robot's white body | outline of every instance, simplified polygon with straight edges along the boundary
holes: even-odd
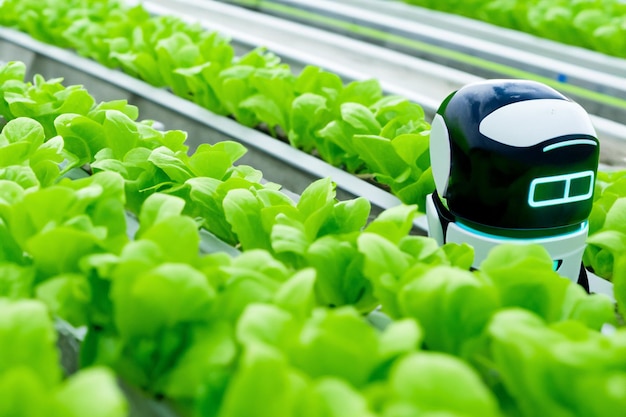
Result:
[[[581,224],[580,230],[571,233],[541,238],[518,239],[489,234],[476,230],[457,221],[449,224],[444,232],[442,223],[437,211],[432,194],[427,197],[426,208],[429,231],[429,236],[433,238],[441,245],[445,243],[466,243],[474,248],[474,260],[473,267],[477,269],[492,248],[502,243],[535,244],[542,245],[552,257],[554,264],[554,268],[559,274],[568,278],[574,282],[579,280],[581,263],[588,233],[588,226],[586,222]]]
[[[599,151],[599,143],[589,117],[582,107],[542,84],[509,80],[492,80],[465,87],[447,97],[432,122],[430,152],[436,192],[428,196],[426,208],[430,235],[441,244],[450,242],[471,244],[475,251],[474,267],[478,267],[491,249],[500,243],[540,244],[552,255],[556,271],[576,282],[580,280],[582,257],[588,232],[587,217],[591,209]]]

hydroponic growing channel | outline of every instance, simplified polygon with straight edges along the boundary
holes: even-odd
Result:
[[[27,78],[25,65],[13,61],[0,69],[0,113],[5,123],[0,138],[0,290],[2,294],[0,321],[0,386],[8,396],[0,396],[0,415],[92,415],[115,416],[136,415],[261,416],[411,416],[428,415],[479,416],[589,415],[616,416],[625,408],[626,339],[623,324],[626,273],[623,243],[624,173],[611,169],[599,175],[587,261],[615,283],[605,294],[589,294],[552,271],[552,261],[541,248],[501,246],[475,271],[470,272],[472,248],[461,245],[437,246],[432,240],[415,234],[416,205],[404,205],[384,191],[271,138],[293,130],[260,117],[262,134],[116,71],[6,30],[1,59],[14,60],[13,50],[29,60],[30,72],[52,72]],[[195,47],[176,33],[190,33],[208,52],[230,55],[222,40],[173,18],[157,17],[153,22],[139,7],[128,13],[109,2],[94,2],[85,10],[70,2],[58,2],[56,11],[43,14],[57,31],[66,5],[76,26],[61,37],[114,27],[115,37],[101,44],[95,35],[88,42],[123,48],[123,34],[138,32],[163,34],[156,56],[147,48],[139,61],[127,50],[126,63],[152,62],[149,57],[169,60],[166,45],[185,46],[192,56]],[[341,127],[351,120],[381,124],[393,112],[408,108],[416,142],[427,136],[427,122],[416,106],[401,97],[389,97],[371,81],[348,84],[331,73],[308,68],[309,74],[325,74],[315,82],[345,94],[343,118],[333,122]],[[247,85],[242,73],[257,76],[247,104],[227,108],[241,124],[258,125],[254,103],[276,97],[262,88],[260,73],[278,66],[286,89],[292,79],[274,56],[256,51],[239,60],[259,70],[249,71],[235,65],[222,68],[237,85]],[[304,178],[292,186],[298,195],[283,192],[276,183],[288,162],[275,155],[292,151],[295,159],[328,170],[283,175]],[[189,91],[169,74],[208,76],[210,65],[199,67],[185,64],[157,75],[171,78],[169,88],[189,100]],[[64,378],[54,341],[58,333],[64,343],[80,342],[80,352],[64,348],[61,363],[76,376]],[[345,177],[388,197],[380,201],[343,183]],[[265,161],[264,145],[283,144],[269,156],[283,165]],[[67,75],[88,87],[73,86],[52,77]],[[243,164],[247,148],[258,155]],[[150,67],[137,67],[134,75],[150,73]],[[125,12],[136,19],[131,26],[124,23]],[[582,395],[592,380],[594,395]],[[26,19],[32,26],[39,18],[35,12]],[[120,60],[121,48],[107,54]],[[92,45],[78,48],[88,56]],[[358,159],[340,162],[344,169]],[[367,134],[351,131],[352,139]]]

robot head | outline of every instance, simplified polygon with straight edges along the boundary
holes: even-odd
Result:
[[[538,82],[517,80],[490,80],[465,86],[447,97],[438,110],[432,124],[430,143],[431,163],[438,196],[453,216],[472,227],[492,233],[496,230],[506,236],[508,230],[526,230],[565,229],[578,226],[587,219],[592,207],[594,185],[599,155],[599,143],[589,117],[583,108],[551,88]]]

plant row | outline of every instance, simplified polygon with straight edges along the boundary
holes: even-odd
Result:
[[[582,415],[611,416],[626,406],[626,333],[608,297],[589,294],[552,270],[552,261],[541,247],[502,246],[492,252],[477,271],[469,271],[474,252],[467,245],[437,245],[431,238],[409,235],[417,207],[404,205],[385,211],[367,225],[370,203],[363,199],[336,201],[332,182],[324,178],[310,185],[296,204],[280,193],[277,185],[260,183],[261,174],[252,168],[232,165],[245,149],[231,141],[201,147],[188,156],[184,131],[156,131],[149,121],[138,121],[137,109],[123,102],[96,103],[81,86],[64,88],[58,80],[23,81],[24,65],[14,62],[0,68],[0,113],[6,122],[0,134],[0,309],[5,308],[0,320],[1,348],[11,352],[0,361],[0,379],[25,398],[44,398],[60,410],[93,415],[94,404],[103,416],[116,416],[125,409],[107,368],[126,382],[168,402],[182,415],[224,416],[487,416]],[[40,366],[31,358],[53,342],[48,313],[88,330],[80,352],[81,372],[61,383],[54,349],[47,350],[49,382],[33,382],[26,365]],[[237,258],[223,253],[203,254],[199,252],[200,226],[232,238],[243,251]],[[6,416],[34,415],[36,401],[7,401],[3,395],[0,409]],[[614,266],[616,297],[622,313],[626,294],[626,258],[620,257]],[[375,327],[362,316],[379,305],[390,320]],[[140,220],[137,232],[129,235],[126,219],[129,210]],[[71,181],[72,172],[80,167],[93,175]],[[32,341],[23,328],[42,327]],[[88,396],[91,388],[107,393],[105,398]]]
[[[111,68],[118,68],[155,86],[164,87],[218,114],[231,116],[246,126],[264,126],[269,133],[288,141],[295,147],[315,154],[331,164],[366,177],[375,177],[378,182],[387,187],[405,203],[423,205],[425,196],[434,189],[428,154],[428,125],[422,108],[402,97],[384,96],[376,79],[344,84],[338,75],[310,66],[297,75],[275,55],[262,49],[254,50],[244,56],[236,57],[230,41],[218,34],[170,16],[152,16],[140,5],[130,8],[115,0],[100,0],[89,2],[78,0],[61,1],[7,0],[0,4],[0,24],[22,30],[39,40],[63,47],[70,48]]]
[[[455,1],[403,0],[407,3],[441,11],[462,15],[497,25],[525,32],[556,41],[597,51],[626,59],[626,4],[620,0],[535,0],[531,1],[511,0],[476,0],[459,2]]]

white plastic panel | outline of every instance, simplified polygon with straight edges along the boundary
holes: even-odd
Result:
[[[596,136],[591,120],[586,112],[579,104],[569,101],[558,99],[540,99],[538,100],[528,100],[517,102],[501,107],[485,117],[481,122],[479,126],[480,133],[495,141],[514,147],[529,147],[540,143],[546,140],[566,135],[580,134]]]
[[[479,231],[473,230],[458,223],[450,223],[448,227],[446,235],[446,242],[463,243],[467,243],[475,249],[474,267],[478,268],[480,264],[487,256],[490,251],[496,246],[503,243],[524,244],[540,244],[547,250],[554,261],[562,260],[562,264],[558,270],[559,274],[568,278],[574,282],[577,282],[588,232],[588,226],[586,223],[576,232],[563,235],[532,239],[518,239],[508,238],[492,235],[488,235]]]
[[[437,191],[440,197],[444,198],[450,173],[451,155],[449,134],[442,115],[436,114],[431,124],[430,145],[430,155],[432,171]]]
[[[428,225],[428,236],[436,240],[440,246],[445,243],[442,225],[437,212],[433,199],[433,194],[429,194],[426,199],[426,214]]]

